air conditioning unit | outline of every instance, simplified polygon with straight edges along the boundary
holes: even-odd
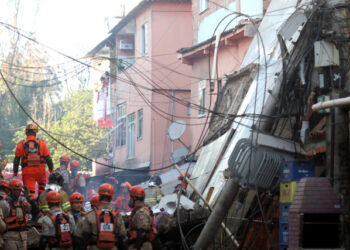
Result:
[[[120,40],[120,49],[123,50],[133,50],[133,45],[132,41],[125,39],[124,40]]]

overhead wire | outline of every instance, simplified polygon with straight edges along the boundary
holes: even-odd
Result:
[[[74,61],[80,63],[85,66],[100,71],[102,71],[90,64],[83,62],[78,59],[74,58],[48,46],[44,45],[36,40],[33,39],[19,32],[16,27],[15,27],[11,25],[0,22],[0,25],[5,25],[8,29],[12,29],[13,31],[35,43],[39,44],[50,49],[54,51],[60,55],[65,56]],[[204,107],[200,107],[200,105],[194,103],[190,103],[192,109],[204,109],[206,112],[213,113],[216,115],[220,115],[224,117],[228,116],[223,113],[215,112]],[[148,87],[142,85],[138,85],[138,87],[148,91],[156,92],[157,93],[165,96],[169,98],[172,98],[170,94],[158,91]],[[137,84],[135,82],[131,82],[127,79],[116,76],[111,75],[109,76],[127,84],[135,86],[133,85]],[[183,100],[179,99],[180,98],[174,97],[175,101],[187,107],[188,103],[184,103]]]

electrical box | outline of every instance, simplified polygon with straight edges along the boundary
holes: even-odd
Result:
[[[120,40],[120,49],[123,50],[133,50],[133,45],[132,41],[126,39],[124,40]]]
[[[320,67],[339,66],[340,63],[339,58],[339,52],[335,45],[333,43],[325,41],[318,41],[314,43],[314,48],[315,66],[316,68]]]

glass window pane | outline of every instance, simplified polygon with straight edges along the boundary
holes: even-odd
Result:
[[[138,131],[137,138],[140,139],[142,138],[143,134],[143,109],[139,109],[141,110],[138,110]]]

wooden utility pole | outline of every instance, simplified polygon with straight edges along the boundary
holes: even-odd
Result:
[[[349,139],[349,113],[343,108],[339,107],[335,107],[330,109],[327,121],[327,176],[329,178],[345,212],[343,217],[344,227],[344,242],[346,250],[350,248],[350,220],[349,216],[350,208],[350,190]],[[331,99],[335,99],[340,98],[343,93],[350,93],[350,11],[349,13],[350,4],[350,0],[328,0],[321,2],[325,3],[324,17],[321,34],[325,39],[335,44],[339,52],[339,67],[330,67],[330,81],[331,87],[328,94]],[[339,69],[342,80],[342,85],[338,80],[336,84],[336,75],[333,70]]]

